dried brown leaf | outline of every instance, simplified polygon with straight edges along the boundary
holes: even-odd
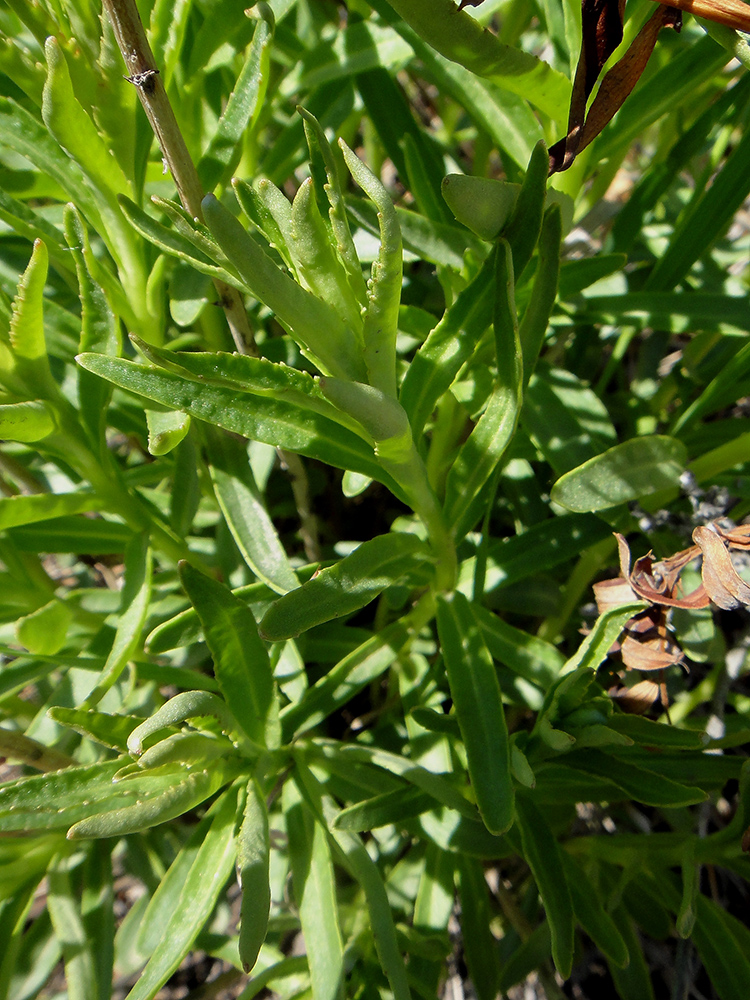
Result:
[[[704,588],[713,602],[725,610],[735,610],[744,606],[750,606],[750,586],[739,575],[733,566],[730,554],[722,538],[710,527],[700,526],[693,531],[693,539],[703,552],[703,562],[702,575]]]

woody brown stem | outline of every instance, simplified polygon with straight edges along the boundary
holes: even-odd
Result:
[[[102,0],[104,9],[111,22],[117,42],[129,74],[127,78],[135,86],[142,105],[161,148],[164,159],[174,179],[181,202],[190,215],[199,221],[203,218],[201,204],[204,194],[195,165],[188,150],[165,89],[134,0]],[[214,280],[219,302],[224,309],[236,348],[239,353],[257,355],[254,339],[240,294],[236,289],[219,280]]]
[[[750,5],[740,0],[653,0],[657,2],[687,12],[733,29],[745,32],[750,32]]]

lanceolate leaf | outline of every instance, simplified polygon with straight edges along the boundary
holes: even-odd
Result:
[[[674,438],[654,435],[649,437],[632,439],[610,449],[561,477],[553,486],[552,499],[568,509],[581,512],[602,510],[652,494],[663,489],[677,489],[687,464],[687,454],[684,445]]]
[[[238,764],[224,761],[212,761],[209,767],[188,769],[179,768],[166,782],[167,786],[148,796],[149,773],[145,772],[138,779],[138,795],[135,800],[105,812],[101,812],[75,823],[68,832],[68,839],[77,839],[118,837],[146,830],[153,826],[172,820],[195,808],[236,777],[241,768]],[[127,787],[128,781],[121,781],[117,788]]]
[[[473,18],[463,12],[457,13],[453,4],[448,0],[396,0],[390,5],[426,42],[447,58],[459,63],[478,75],[489,79],[506,89],[522,96],[554,119],[558,116],[568,99],[569,87],[567,79],[546,64],[518,49],[504,45],[488,31],[482,29]]]
[[[439,597],[437,615],[438,629],[452,696],[467,753],[469,774],[482,818],[491,833],[502,834],[512,825],[514,814],[514,794],[510,770],[510,751],[500,689],[495,668],[467,599],[457,591],[449,599]]]
[[[43,240],[36,240],[30,261],[19,282],[10,324],[10,343],[13,353],[13,369],[7,373],[11,380],[7,387],[14,391],[17,380],[25,387],[26,393],[21,392],[22,398],[28,398],[28,394],[54,400],[58,397],[58,390],[50,371],[44,334],[43,315],[43,294],[48,271],[48,251]],[[0,378],[4,377],[6,373],[1,373]]]
[[[235,541],[245,560],[257,577],[279,593],[285,593],[296,588],[299,584],[255,481],[247,454],[248,449],[226,435],[212,434],[209,438],[210,469],[216,497]]]
[[[567,979],[572,968],[574,935],[573,910],[564,871],[560,848],[545,819],[528,796],[519,796],[517,804],[518,822],[524,854],[538,887],[552,935],[552,953],[555,964],[563,979]]]
[[[289,839],[289,849],[294,895],[298,906],[310,967],[310,974],[315,997],[324,1000],[340,1000],[344,991],[344,962],[342,936],[339,921],[334,872],[331,851],[326,832],[302,798],[294,782],[286,782],[283,791],[283,803]]]
[[[312,413],[286,400],[257,396],[251,402],[238,395],[236,389],[190,382],[170,372],[99,355],[79,355],[78,362],[89,370],[136,394],[152,399],[172,409],[184,411],[197,418],[250,438],[300,453],[338,467],[356,471],[385,483],[397,495],[401,495],[400,489],[374,459],[372,448],[362,439],[346,428],[317,413]]]
[[[239,935],[239,955],[246,975],[250,972],[256,961],[267,930],[271,898],[269,879],[269,830],[266,803],[256,782],[251,780],[248,785],[243,817],[237,839],[237,872],[242,894]]]
[[[204,190],[213,190],[217,184],[225,182],[228,174],[240,158],[243,133],[257,121],[269,81],[270,51],[274,30],[271,17],[264,16],[264,11],[257,22],[253,40],[243,66],[209,146],[198,166],[198,171]]]
[[[153,954],[135,985],[128,995],[127,1000],[151,1000],[184,958],[213,911],[234,865],[236,850],[234,836],[237,806],[237,792],[230,788],[212,808],[210,826],[183,883],[182,890],[165,928],[161,944]]]
[[[140,643],[141,632],[148,611],[151,593],[152,558],[147,535],[134,536],[128,547],[125,558],[125,583],[122,593],[122,609],[113,644],[97,684],[86,700],[85,707],[93,708],[117,680]]]
[[[333,566],[323,570],[307,583],[276,601],[263,618],[259,629],[263,637],[274,641],[297,636],[316,625],[351,614],[368,604],[385,589],[429,560],[423,543],[416,536],[400,533],[379,536],[363,543],[351,554]]]
[[[246,603],[232,594],[227,588],[196,570],[184,562],[181,567],[181,577],[186,590],[201,620],[205,637],[213,656],[216,676],[225,699],[249,739],[257,745],[277,746],[279,741],[278,709],[272,671],[267,652],[259,637],[255,620]]]

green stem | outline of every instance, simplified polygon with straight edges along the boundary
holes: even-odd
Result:
[[[427,530],[429,539],[437,558],[436,583],[438,591],[450,591],[455,585],[458,565],[455,544],[446,523],[436,496],[429,482],[425,465],[412,441],[409,457],[404,460],[389,459],[379,454],[379,460],[384,469],[397,481],[404,491],[413,509],[423,522]]]

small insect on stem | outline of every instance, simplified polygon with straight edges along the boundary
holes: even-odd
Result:
[[[148,69],[124,78],[138,88],[142,89],[145,94],[150,96],[154,93],[156,86],[156,82],[155,78],[159,73],[159,69]]]
[[[684,11],[736,30],[750,33],[750,5],[740,0],[653,0],[666,5]]]

